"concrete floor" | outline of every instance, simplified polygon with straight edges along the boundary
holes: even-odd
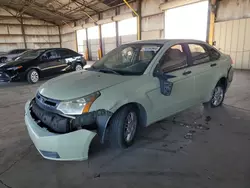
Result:
[[[100,145],[96,140],[92,146],[88,161],[74,162],[56,162],[43,159],[36,150],[27,134],[23,119],[25,102],[34,96],[37,88],[42,82],[36,85],[28,85],[24,83],[17,83],[0,86],[0,188],[21,188],[82,187],[100,187],[104,188],[109,187],[131,188],[136,187],[150,188],[154,187],[189,188],[206,188],[211,187],[222,188],[250,188],[250,152],[249,148],[250,140],[250,86],[249,82],[250,72],[236,72],[234,81],[226,96],[225,103],[222,107],[211,110],[204,110],[202,106],[195,107],[147,128],[140,133],[136,142],[131,148],[121,151],[115,151]]]

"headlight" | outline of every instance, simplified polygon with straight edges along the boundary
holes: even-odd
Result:
[[[16,66],[18,67],[12,67],[6,69],[8,70],[17,70],[22,68],[22,66]]]
[[[80,114],[88,112],[93,102],[100,96],[100,92],[95,92],[95,93],[88,95],[84,97],[68,101],[64,101],[60,102],[57,108],[57,110],[58,110],[65,114],[72,115],[80,115]]]

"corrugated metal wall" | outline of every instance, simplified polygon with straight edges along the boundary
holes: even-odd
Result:
[[[61,33],[62,46],[63,48],[67,48],[71,49],[75,51],[77,51],[77,39],[75,30],[73,28],[74,24],[72,23],[70,24],[68,24],[60,27]]]
[[[142,32],[141,36],[142,40],[155,39],[159,39],[164,38],[164,12],[161,10],[159,5],[165,2],[165,0],[144,0],[142,1],[141,12],[142,16],[141,20],[142,24]]]
[[[23,25],[27,48],[31,49],[35,48],[56,47],[60,47],[60,42],[59,31],[58,26],[39,20],[27,15],[23,15]],[[0,8],[0,51],[5,52],[13,49],[20,48],[25,48],[24,37],[22,31],[21,23],[8,12],[4,9]],[[14,14],[16,14],[16,11],[9,9]]]
[[[234,62],[234,67],[237,69],[250,69],[250,18],[245,19],[233,20],[223,22],[219,22],[215,23],[215,30],[214,41],[216,41],[216,48],[227,54],[231,55],[232,58]]]

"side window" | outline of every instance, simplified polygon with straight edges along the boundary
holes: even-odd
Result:
[[[21,51],[20,49],[18,53],[22,53],[26,51],[26,49],[21,49]]]
[[[57,51],[52,50],[54,51],[49,51],[42,55],[42,59],[47,60],[45,59],[50,60],[56,59],[60,57],[58,53],[55,52]]]
[[[61,57],[65,58],[70,57],[78,56],[80,55],[76,52],[72,50],[68,49],[59,49],[58,51],[61,56]]]
[[[210,61],[214,61],[219,59],[220,57],[220,53],[215,50],[216,49],[211,48],[209,49]]]
[[[11,52],[10,50],[8,54],[16,54],[17,52],[17,50],[12,50]]]
[[[69,49],[67,50],[70,56],[78,56],[80,55],[76,52],[72,50]]]
[[[207,49],[202,46],[198,44],[189,44],[189,48],[191,53],[192,59],[194,65],[205,63],[210,61],[209,51],[208,53]]]
[[[160,61],[160,71],[163,72],[170,72],[178,69],[183,68],[187,66],[187,55],[184,51],[182,47],[182,45],[175,45],[168,49],[163,56]]]

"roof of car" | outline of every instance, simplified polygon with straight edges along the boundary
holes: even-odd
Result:
[[[143,40],[131,42],[131,43],[138,44],[138,43],[141,44],[164,44],[170,42],[182,43],[187,42],[201,43],[205,43],[204,41],[189,39],[156,39],[154,40]]]

